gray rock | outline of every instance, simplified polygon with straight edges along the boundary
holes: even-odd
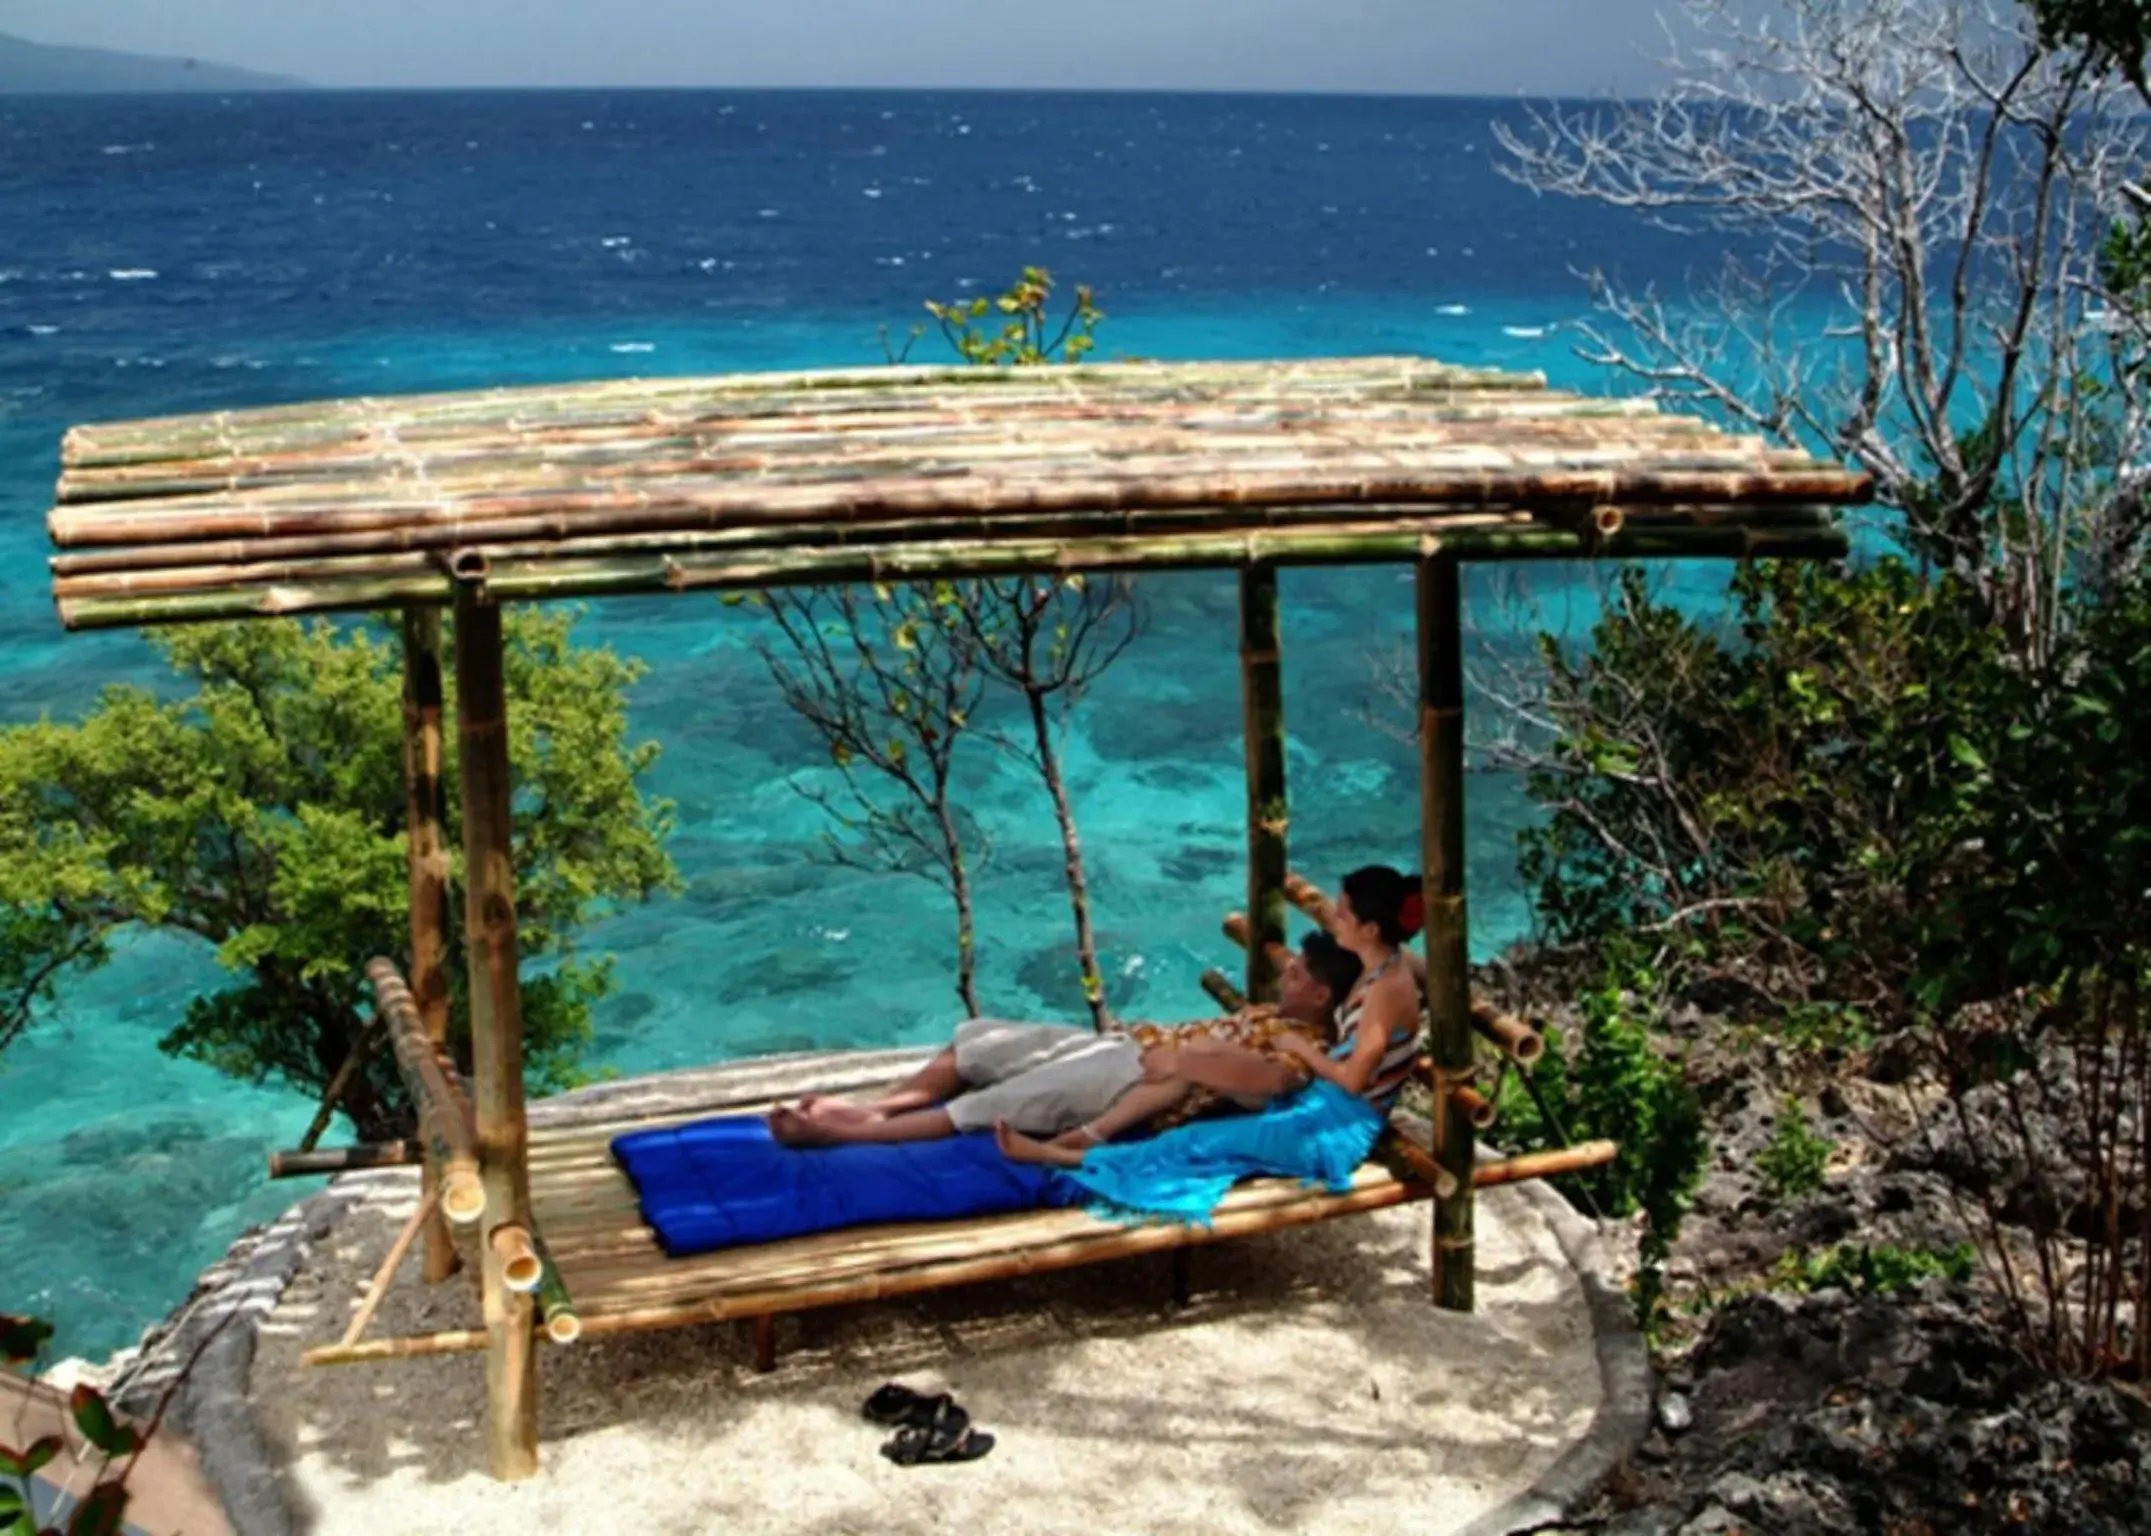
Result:
[[[1680,1435],[1694,1426],[1694,1416],[1692,1406],[1687,1398],[1678,1392],[1668,1392],[1659,1398],[1657,1405],[1657,1418],[1660,1425],[1669,1435]]]

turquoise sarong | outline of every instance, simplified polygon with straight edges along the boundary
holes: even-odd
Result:
[[[1238,1180],[1256,1176],[1292,1177],[1337,1193],[1346,1189],[1369,1154],[1385,1120],[1367,1101],[1319,1078],[1298,1093],[1272,1101],[1260,1111],[1192,1122],[1147,1139],[1090,1148],[1080,1166],[1060,1171],[1101,1214],[1132,1222],[1166,1219],[1207,1226],[1217,1206]]]

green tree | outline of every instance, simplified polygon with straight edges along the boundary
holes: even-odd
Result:
[[[67,975],[104,964],[122,931],[145,928],[186,935],[211,949],[232,983],[191,998],[161,1047],[250,1081],[278,1081],[318,1096],[362,1029],[363,961],[408,949],[399,647],[368,622],[207,625],[163,633],[156,641],[184,689],[176,699],[115,685],[79,723],[42,721],[0,732],[0,1043],[23,1031]],[[577,931],[603,912],[672,887],[677,877],[663,847],[672,812],[639,788],[659,749],[627,740],[626,697],[642,668],[608,649],[575,645],[570,612],[523,610],[509,617],[506,665],[528,1074],[535,1089],[569,1084],[589,1035],[591,1005],[610,988],[609,962],[579,956]],[[378,1052],[343,1100],[362,1137],[390,1137],[404,1127],[404,1099],[387,1052]],[[455,1039],[467,1038],[459,935],[450,935]],[[455,736],[448,730],[449,846],[458,848]]]
[[[957,913],[958,991],[968,1012],[977,1014],[971,844],[980,834],[951,801],[956,746],[975,727],[982,679],[996,680],[1023,700],[1024,728],[990,733],[992,741],[1033,768],[1048,793],[1061,837],[1083,993],[1100,1030],[1111,1022],[1093,931],[1084,858],[1054,729],[1133,639],[1141,621],[1126,579],[1015,578],[883,584],[837,594],[773,593],[755,599],[769,610],[781,644],[760,651],[788,704],[826,744],[837,779],[833,791],[806,780],[799,785],[836,823],[829,842],[837,862],[922,875],[950,893]],[[1056,321],[1051,273],[1031,266],[1000,296],[925,305],[951,349],[966,362],[985,368],[1077,363],[1095,347],[1095,327],[1105,317],[1086,286]],[[882,343],[892,362],[904,361],[926,328],[914,327],[901,349]]]

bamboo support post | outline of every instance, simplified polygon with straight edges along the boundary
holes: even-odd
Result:
[[[1425,938],[1430,1053],[1443,1083],[1455,1083],[1471,1069],[1473,1056],[1465,897],[1464,730],[1460,568],[1456,559],[1437,554],[1419,561],[1416,580]],[[1471,1189],[1465,1186],[1451,1198],[1435,1198],[1432,1273],[1434,1298],[1444,1309],[1470,1311],[1474,1303],[1474,1228]],[[1474,1132],[1469,1116],[1457,1112],[1450,1094],[1438,1091],[1433,1095],[1434,1157],[1451,1171],[1473,1167]]]
[[[512,792],[503,669],[501,611],[458,588],[454,631],[459,723],[465,882],[465,936],[470,999],[475,1127],[486,1197],[481,1287],[487,1342],[486,1429],[489,1470],[502,1481],[526,1478],[537,1470],[537,1372],[530,1295],[511,1289],[497,1230],[506,1225],[529,1231],[531,1225],[510,808]]]
[[[365,968],[374,993],[376,1014],[383,1020],[403,1080],[418,1113],[420,1136],[444,1190],[440,1205],[454,1223],[474,1223],[487,1211],[491,1196],[481,1176],[478,1133],[461,1095],[443,1071],[441,1061],[422,1031],[409,991],[391,961],[378,957]]]
[[[1220,969],[1211,968],[1203,971],[1200,982],[1205,992],[1220,1006],[1230,1012],[1236,1012],[1245,1006],[1246,1000]]]
[[[423,1150],[417,1142],[400,1140],[330,1149],[298,1149],[271,1153],[269,1157],[269,1178],[276,1179],[341,1173],[356,1170],[407,1165],[423,1162]]]
[[[1176,1310],[1184,1310],[1189,1306],[1192,1298],[1192,1249],[1184,1246],[1171,1251],[1171,1303]]]
[[[450,859],[445,840],[446,815],[443,726],[444,704],[441,615],[435,607],[406,608],[401,619],[404,680],[402,737],[406,814],[410,949],[409,989],[422,1031],[439,1056],[446,1053],[449,1018],[448,961]],[[430,1217],[424,1233],[424,1279],[431,1285],[451,1277],[460,1263],[444,1208]],[[444,1170],[428,1160],[421,1181],[428,1189],[444,1178]]]
[[[340,1342],[340,1347],[348,1349],[358,1342],[373,1317],[393,1278],[438,1200],[437,1191],[423,1192],[417,1205],[396,1236],[370,1283]]]
[[[1492,1128],[1497,1118],[1495,1103],[1473,1087],[1459,1085],[1451,1094],[1452,1111],[1463,1117],[1475,1131],[1482,1132]]]
[[[364,1022],[347,1055],[326,1086],[316,1112],[297,1148],[299,1153],[312,1153],[327,1129],[351,1082],[363,1068],[382,1031],[378,1016]]]
[[[1280,971],[1273,950],[1283,942],[1289,818],[1280,653],[1280,606],[1277,568],[1268,564],[1245,567],[1240,574],[1240,656],[1246,772],[1248,861],[1247,902],[1251,940],[1247,947],[1245,994],[1253,1002],[1276,1001]]]
[[[754,1371],[761,1374],[771,1374],[776,1368],[777,1353],[776,1338],[777,1316],[772,1313],[752,1318],[751,1327]]]

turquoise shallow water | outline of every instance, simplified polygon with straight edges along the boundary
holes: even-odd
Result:
[[[53,104],[2,109],[0,225],[46,232],[0,252],[0,720],[78,715],[107,681],[158,677],[139,636],[63,636],[43,588],[44,530],[59,433],[73,421],[299,398],[589,376],[868,363],[923,298],[1002,281],[1040,259],[1104,290],[1106,353],[1174,357],[1420,352],[1600,386],[1559,326],[1583,305],[1570,266],[1588,251],[1664,267],[1671,251],[1526,201],[1484,171],[1484,104],[965,98],[693,98],[353,98],[305,106],[286,124],[251,106]],[[614,602],[590,614],[583,632],[652,663],[634,699],[634,725],[665,748],[649,788],[678,802],[682,896],[609,918],[588,946],[618,956],[622,990],[601,1009],[593,1066],[640,1073],[758,1052],[933,1041],[957,1018],[946,901],[923,881],[838,870],[815,855],[823,821],[792,785],[820,756],[755,659],[753,613],[684,597]],[[159,1054],[154,1042],[216,970],[186,942],[145,935],[86,978],[0,1063],[0,1307],[55,1316],[60,1353],[98,1354],[129,1342],[245,1224],[268,1217],[309,1186],[265,1183],[264,1154],[299,1135],[311,1105]],[[1243,836],[1233,577],[1192,572],[1143,581],[1147,632],[1071,722],[1066,754],[1113,1004],[1130,1016],[1200,1014],[1199,971],[1232,958],[1216,924],[1242,898]],[[1373,700],[1369,658],[1408,634],[1412,593],[1404,570],[1287,572],[1287,692],[1295,865],[1325,881],[1360,861],[1417,862],[1417,793],[1407,750],[1359,718]],[[980,877],[981,992],[993,1011],[1064,1018],[1080,1012],[1054,824],[1036,781],[981,750],[966,795],[993,843]],[[1527,929],[1512,840],[1527,810],[1514,783],[1480,774],[1469,798],[1473,949],[1482,956]],[[1593,612],[1590,572],[1534,567],[1535,619],[1519,622],[1488,572],[1472,572],[1466,598],[1486,644],[1513,648],[1537,620],[1573,629]],[[1665,579],[1698,605],[1722,589],[1722,571],[1695,565]],[[771,130],[735,145],[722,134],[764,117]]]

